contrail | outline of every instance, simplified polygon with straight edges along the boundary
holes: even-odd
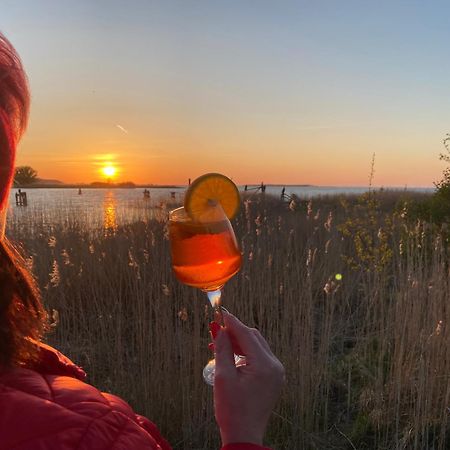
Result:
[[[122,126],[120,124],[116,124],[116,127],[120,130],[126,134],[128,134],[129,133],[127,129],[126,129]]]

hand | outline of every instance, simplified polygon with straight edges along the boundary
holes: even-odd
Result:
[[[284,367],[271,351],[269,346],[258,330],[247,327],[231,314],[224,311],[223,315],[225,327],[220,330],[215,340],[215,355],[216,363],[214,385],[214,397],[215,415],[220,431],[223,445],[240,442],[252,443],[262,445],[263,437],[270,415],[279,396],[285,377]],[[240,353],[246,357],[246,366],[235,367],[233,347],[239,347]]]

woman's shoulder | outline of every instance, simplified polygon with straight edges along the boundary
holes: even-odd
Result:
[[[119,397],[104,393],[75,377],[58,373],[52,374],[50,370],[39,371],[31,368],[16,368],[0,373],[0,404],[8,406],[0,409],[0,450],[13,448],[19,450],[34,448],[45,448],[51,450],[106,448],[115,450],[132,448],[137,449],[170,449],[168,445],[160,436],[155,425],[135,414],[131,407]]]

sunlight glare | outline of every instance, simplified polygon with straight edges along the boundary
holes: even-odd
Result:
[[[101,169],[102,172],[106,177],[111,178],[116,174],[117,170],[115,167],[109,164],[107,165]]]

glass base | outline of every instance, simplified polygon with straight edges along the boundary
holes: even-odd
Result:
[[[208,385],[213,386],[214,386],[215,367],[215,359],[211,359],[204,368],[203,371],[203,376],[204,380]],[[235,359],[235,363],[236,367],[238,367],[246,365],[246,361],[245,356],[238,355],[234,355]]]

